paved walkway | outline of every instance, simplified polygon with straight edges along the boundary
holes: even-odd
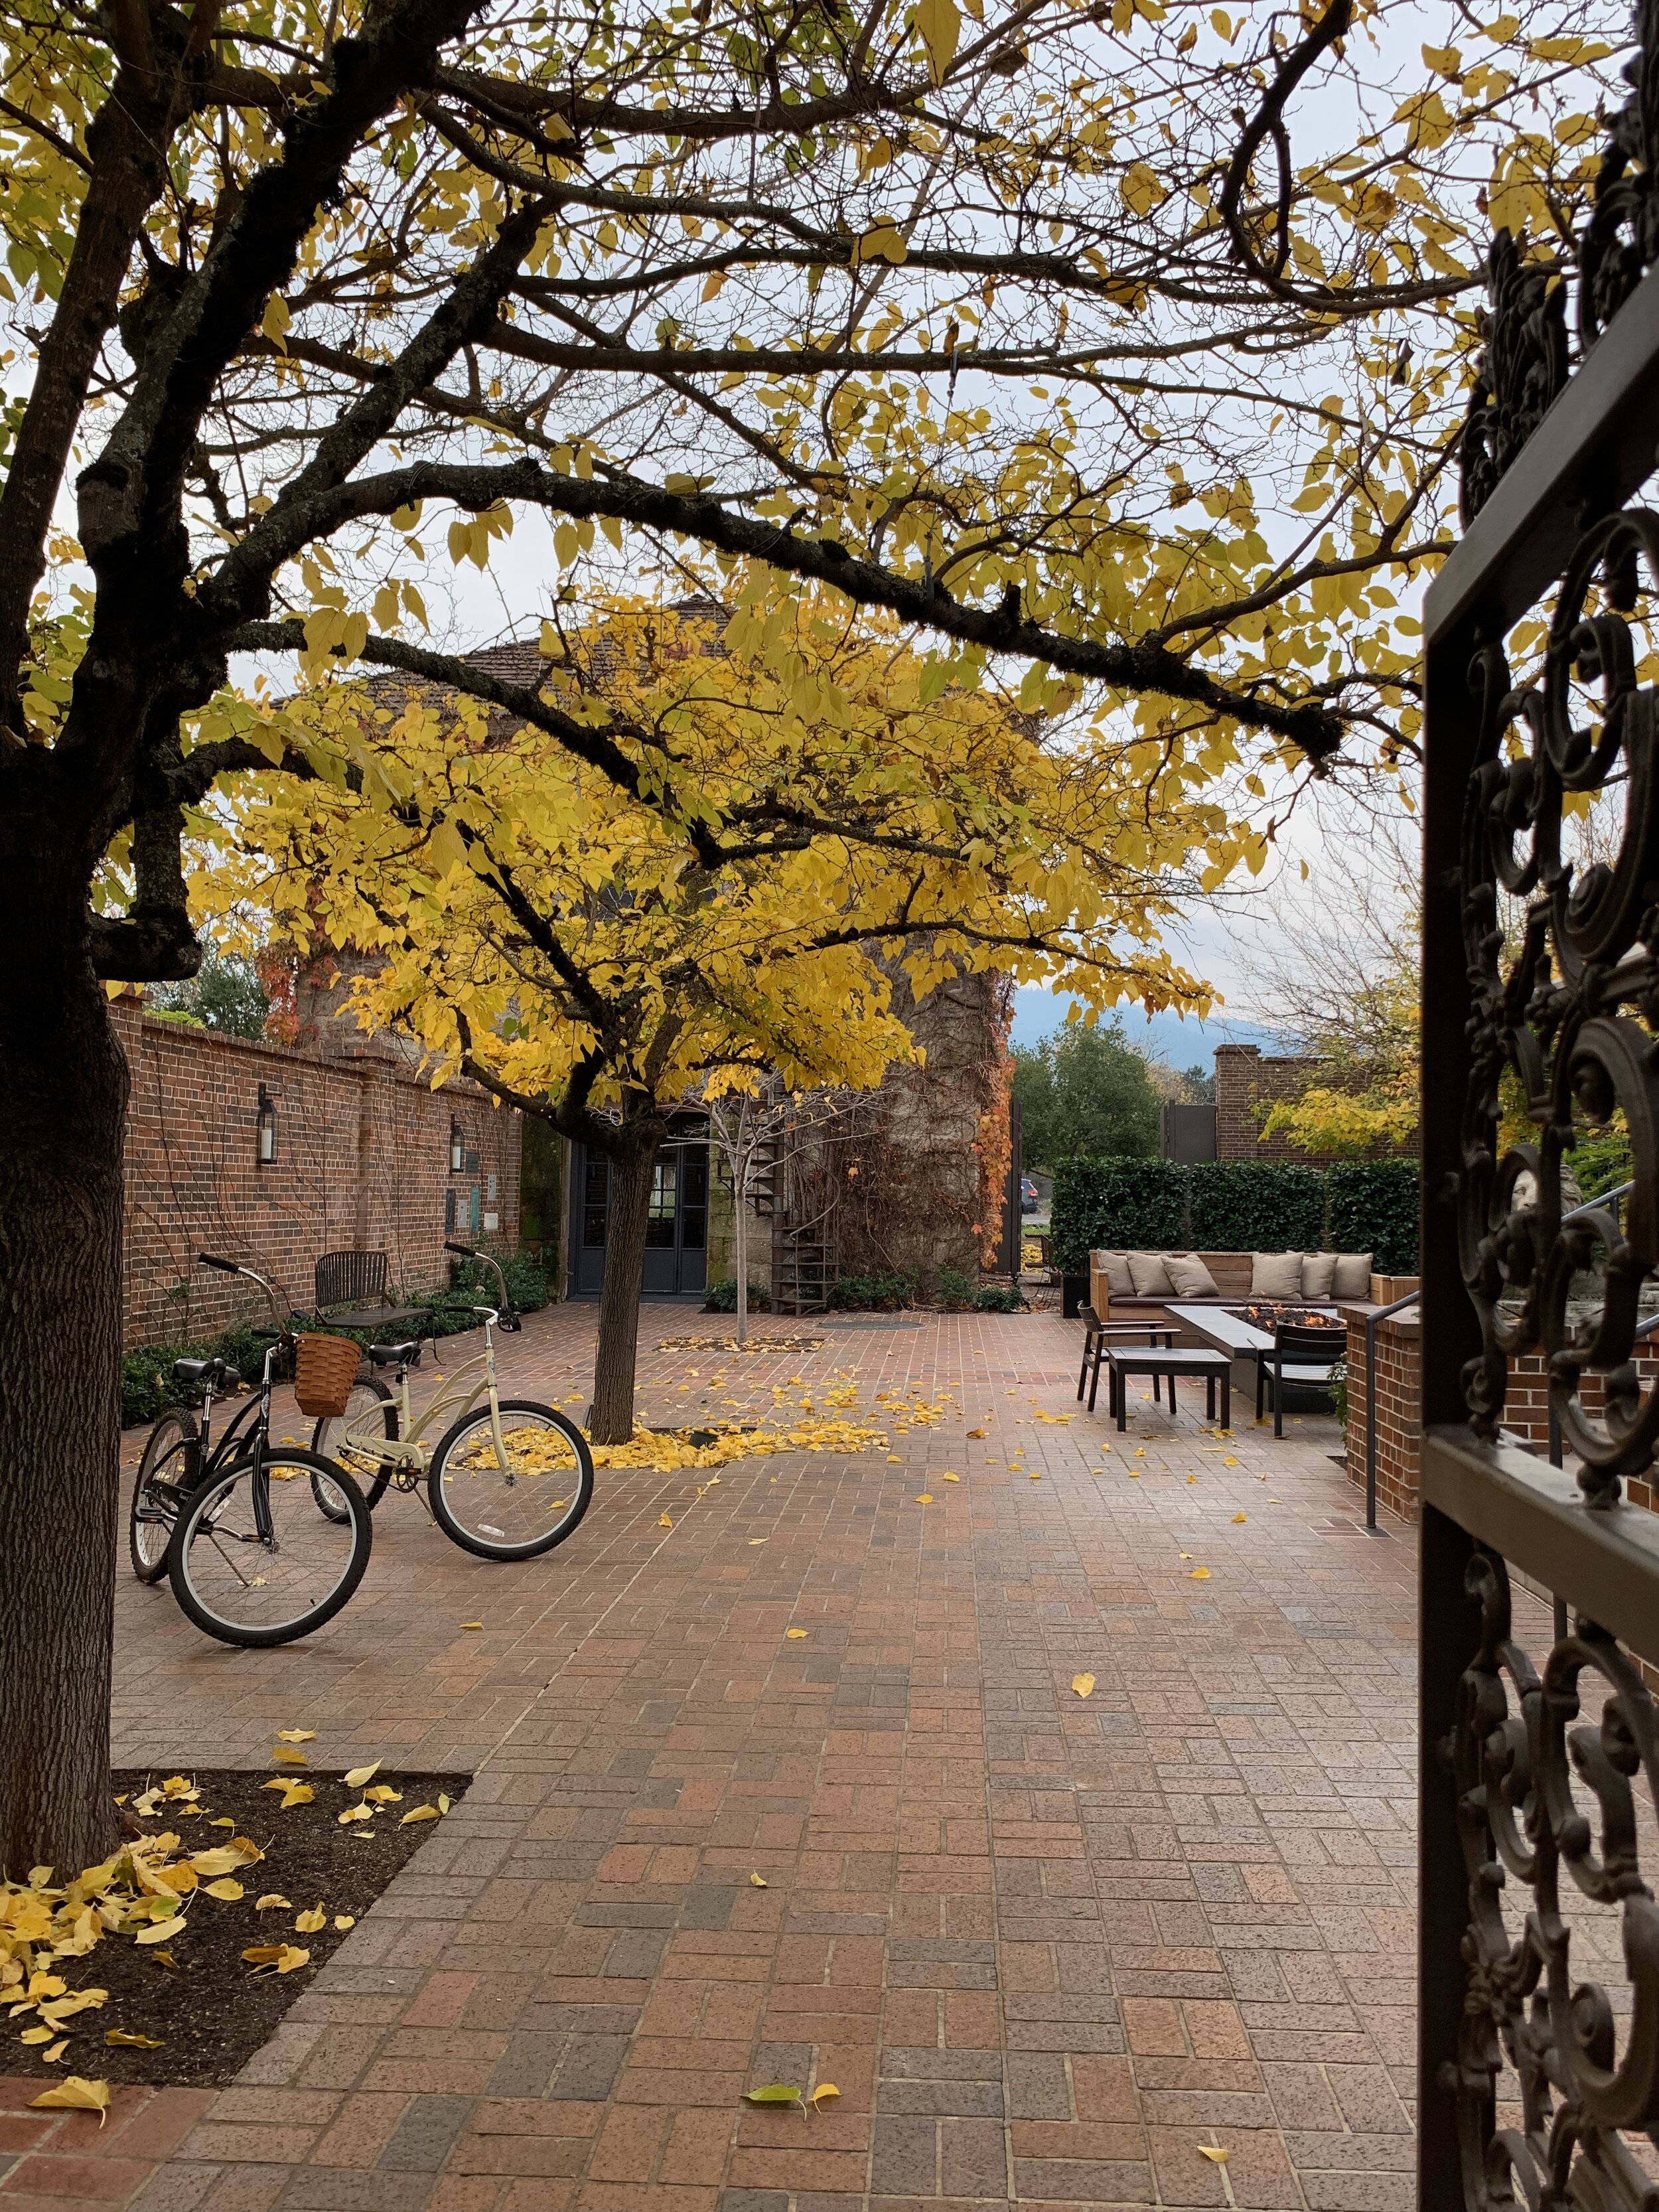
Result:
[[[1047,1316],[830,1326],[818,1352],[736,1356],[654,1349],[658,1338],[726,1326],[682,1307],[645,1312],[642,1415],[657,1423],[810,1398],[851,1378],[860,1409],[892,1416],[892,1455],[763,1459],[728,1467],[701,1498],[686,1474],[611,1474],[573,1541],[523,1570],[475,1563],[444,1541],[413,1498],[386,1499],[365,1586],[338,1622],[307,1644],[267,1655],[216,1648],[188,1628],[166,1592],[119,1580],[115,1755],[123,1762],[264,1766],[276,1728],[313,1727],[313,1763],[475,1767],[474,1785],[228,2091],[121,2092],[111,2124],[23,2111],[35,2084],[0,2084],[0,2205],[194,2212],[943,2212],[1002,2206],[1250,2206],[1285,2212],[1404,2212],[1410,2201],[1413,1542],[1399,1523],[1365,1537],[1329,1419],[1217,1437],[1191,1389],[1176,1422],[1138,1394],[1127,1438],[1074,1403],[1076,1328]],[[504,1364],[513,1387],[577,1400],[592,1370],[592,1309],[534,1316]],[[744,2088],[781,2079],[840,2091],[811,2113],[742,2105]]]

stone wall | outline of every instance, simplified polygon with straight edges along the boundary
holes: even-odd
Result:
[[[471,1231],[476,1191],[479,1229],[505,1248],[515,1247],[520,1220],[520,1118],[460,1081],[434,1091],[404,1064],[368,1045],[351,1056],[245,1042],[146,1014],[138,998],[125,996],[111,1009],[131,1079],[125,1151],[124,1339],[126,1346],[192,1340],[264,1311],[256,1292],[195,1263],[203,1249],[245,1260],[279,1283],[297,1308],[310,1304],[315,1258],[337,1249],[385,1249],[392,1285],[426,1289],[445,1279],[447,1200],[453,1194],[457,1234]],[[276,1106],[276,1159],[262,1164],[256,1154],[260,1086]],[[461,1124],[465,1165],[458,1175],[449,1170],[451,1122]]]

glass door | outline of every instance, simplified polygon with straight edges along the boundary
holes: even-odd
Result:
[[[655,1164],[647,1226],[641,1292],[650,1297],[699,1293],[705,1286],[708,1177],[708,1147],[698,1145],[666,1147]],[[574,1205],[572,1209],[570,1275],[572,1296],[596,1296],[604,1284],[611,1197],[610,1161],[579,1145],[574,1149]]]

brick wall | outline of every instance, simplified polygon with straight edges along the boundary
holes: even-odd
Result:
[[[130,1346],[193,1340],[262,1311],[256,1293],[195,1263],[198,1250],[219,1250],[270,1274],[301,1310],[311,1302],[313,1262],[323,1251],[354,1248],[386,1250],[392,1285],[425,1289],[445,1279],[446,1192],[455,1190],[458,1231],[469,1224],[475,1185],[481,1216],[497,1215],[496,1240],[514,1247],[520,1222],[520,1119],[465,1082],[434,1090],[407,1066],[369,1045],[349,1057],[244,1042],[149,1016],[131,995],[111,1010],[132,1079],[125,1148],[125,1343]],[[276,1158],[263,1164],[255,1157],[260,1085],[276,1107]],[[449,1173],[451,1121],[460,1122],[469,1164],[458,1175]]]
[[[1378,1502],[1404,1520],[1415,1521],[1420,1487],[1420,1358],[1419,1323],[1410,1313],[1380,1322],[1376,1334],[1376,1381],[1378,1414],[1376,1468]],[[1510,1359],[1503,1423],[1505,1431],[1542,1452],[1548,1450],[1549,1421],[1546,1362],[1535,1352]],[[1346,1449],[1348,1478],[1363,1491],[1365,1480],[1366,1382],[1364,1317],[1351,1312],[1348,1322]],[[1600,1418],[1604,1406],[1604,1377],[1592,1373],[1583,1378],[1579,1395],[1588,1416]],[[1650,1478],[1626,1480],[1626,1492],[1632,1503],[1659,1510],[1659,1485]],[[1650,1391],[1659,1382],[1659,1353],[1639,1356],[1634,1364],[1642,1389]]]
[[[1315,1160],[1279,1135],[1264,1139],[1260,1127],[1263,1110],[1273,1103],[1298,1097],[1313,1082],[1322,1062],[1312,1056],[1263,1057],[1258,1046],[1234,1045],[1216,1048],[1216,1157],[1223,1160]]]

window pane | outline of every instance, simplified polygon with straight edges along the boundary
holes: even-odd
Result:
[[[686,1206],[701,1206],[706,1202],[708,1180],[708,1156],[705,1148],[687,1149],[682,1156],[683,1202]]]
[[[688,1204],[683,1211],[681,1223],[681,1241],[684,1249],[698,1250],[704,1247],[706,1215],[704,1207]]]
[[[648,1248],[672,1248],[674,1243],[677,1192],[677,1164],[672,1161],[658,1161],[654,1170],[646,1240]]]
[[[588,1158],[585,1164],[582,1221],[582,1245],[585,1249],[595,1250],[605,1249],[608,1211],[609,1163],[603,1158]]]

